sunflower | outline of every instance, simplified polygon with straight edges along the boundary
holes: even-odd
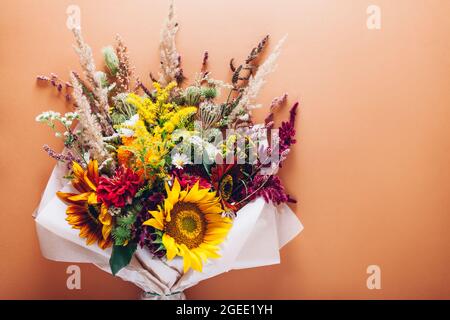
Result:
[[[235,159],[234,163],[228,164],[216,164],[216,166],[212,168],[211,173],[211,178],[212,184],[214,188],[218,193],[220,197],[223,207],[227,209],[227,210],[236,211],[239,209],[234,205],[235,201],[233,198],[233,194],[238,185],[239,181],[241,177],[240,169]]]
[[[72,168],[74,176],[72,180],[72,186],[81,193],[71,193],[57,192],[57,196],[68,205],[66,212],[67,216],[66,221],[75,229],[80,229],[79,237],[86,238],[86,244],[90,245],[97,242],[100,248],[105,249],[111,245],[112,241],[110,235],[112,227],[112,218],[108,211],[107,207],[104,203],[100,203],[96,193],[99,180],[98,167],[97,161],[95,160],[89,162],[86,172],[78,163],[74,162]]]
[[[153,217],[142,224],[151,226],[163,232],[162,242],[166,249],[168,261],[172,260],[175,256],[179,256],[183,257],[183,264],[184,272],[187,272],[190,268],[201,272],[203,264],[208,258],[219,258],[218,250],[218,246],[226,237],[231,226],[231,219],[222,216],[223,209],[219,199],[215,193],[205,188],[199,188],[198,181],[191,189],[181,190],[179,181],[176,178],[171,190],[166,182],[165,186],[167,194],[163,207],[159,206],[157,211],[148,211]]]

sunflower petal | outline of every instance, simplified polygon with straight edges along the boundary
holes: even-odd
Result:
[[[171,211],[173,208],[173,204],[168,198],[164,200],[164,207],[166,219],[167,222],[170,222],[171,220]]]
[[[179,183],[178,179],[175,178],[174,183],[172,189],[170,193],[170,195],[168,195],[168,197],[172,204],[175,204],[178,200],[181,189],[181,187]]]
[[[86,212],[86,210],[85,206],[79,205],[69,205],[66,210],[66,213],[69,214],[85,214]]]
[[[93,205],[98,204],[98,200],[97,195],[95,192],[91,192],[89,195],[88,200],[87,199],[88,204]]]
[[[95,190],[97,189],[95,184],[91,181],[88,175],[88,171],[85,171],[83,176],[83,180],[88,187],[93,191],[97,191]]]
[[[191,256],[189,250],[186,246],[185,244],[181,244],[181,254],[183,257],[183,269],[185,274],[190,268],[191,266]]]
[[[164,223],[164,214],[159,210],[155,210],[157,211],[148,211],[162,226]]]
[[[68,197],[68,200],[75,202],[86,202],[88,199],[91,193],[89,192],[84,193],[78,194]]]
[[[104,225],[112,225],[112,217],[109,213],[107,208],[105,204],[102,204],[99,217],[98,217],[100,222]]]
[[[77,203],[72,201],[68,198],[70,198],[78,194],[72,193],[56,192],[56,194],[60,200],[64,201],[62,202],[71,203],[69,204],[75,203],[75,204]]]
[[[111,238],[110,237],[109,239],[105,240],[106,239],[101,239],[99,240],[99,244],[100,248],[104,250],[113,244],[112,243]]]
[[[84,171],[83,169],[77,162],[73,161],[72,164],[72,170],[75,176],[76,177],[80,180],[82,180],[84,175]]]
[[[231,228],[231,224],[230,223],[222,222],[212,222],[208,224],[208,230],[212,230],[217,228],[222,229],[226,229],[227,231]]]
[[[185,201],[188,202],[198,203],[202,201],[208,193],[210,191],[207,189],[197,189],[197,191],[193,193],[193,189],[189,192],[189,196],[186,198],[190,199],[188,200],[187,201],[185,197]]]
[[[163,230],[164,228],[163,224],[160,223],[157,219],[153,218],[147,220],[142,224],[144,225],[151,226],[159,230]]]
[[[226,222],[230,222],[225,218],[220,215],[222,214],[217,214],[217,213],[215,214],[205,214],[205,216],[206,220],[210,223],[219,222],[217,223]]]
[[[205,236],[215,235],[219,236],[223,236],[227,234],[229,232],[229,228],[228,227],[224,228],[216,227],[211,227],[208,225],[207,230]]]
[[[208,257],[209,258],[220,258],[221,256],[216,252],[218,248],[207,243],[203,243],[198,247],[202,248],[205,253]]]
[[[202,262],[206,262],[208,259],[208,258],[205,252],[200,248],[194,248],[193,250],[197,255],[198,256],[201,258]]]
[[[202,262],[200,258],[195,252],[190,250],[189,252],[191,260],[191,264],[192,268],[193,269],[197,271],[202,272]]]
[[[205,206],[207,205],[199,206],[199,208],[206,214],[220,214],[224,211],[220,205],[214,204],[213,205]]]
[[[102,235],[104,240],[107,240],[110,235],[112,229],[112,225],[103,225],[102,230]]]
[[[175,243],[175,240],[170,236],[166,234],[164,234],[162,238],[162,242],[166,249],[167,253],[167,258],[169,261],[173,259],[177,254],[179,254],[178,249]]]
[[[93,160],[89,162],[88,167],[87,173],[88,173],[89,180],[96,184],[98,184],[99,177],[98,170],[98,162],[97,160]]]
[[[188,192],[186,196],[184,197],[183,201],[186,202],[194,202],[193,200],[198,191],[199,185],[199,181],[197,181],[194,185]]]

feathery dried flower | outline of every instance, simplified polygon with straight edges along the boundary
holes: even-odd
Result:
[[[108,156],[105,150],[105,147],[101,133],[102,131],[100,126],[95,116],[91,111],[90,105],[87,99],[83,94],[83,90],[81,85],[78,81],[76,77],[72,71],[71,76],[72,85],[74,89],[72,93],[76,104],[76,109],[79,116],[79,121],[83,129],[83,142],[89,149],[92,153],[93,157],[100,162],[104,161]]]
[[[269,128],[269,129],[273,127],[273,122],[274,112],[286,102],[288,96],[286,92],[285,94],[279,97],[277,97],[273,99],[269,108],[269,113],[267,117],[266,117],[264,121],[267,128]]]
[[[75,49],[79,57],[80,63],[84,74],[89,83],[92,87],[92,92],[95,98],[95,103],[98,109],[98,116],[103,132],[107,135],[113,134],[113,129],[110,123],[108,99],[108,89],[103,87],[100,78],[96,76],[96,69],[92,52],[92,50],[83,39],[80,26],[72,29],[76,42]]]
[[[131,83],[131,78],[133,73],[133,69],[130,64],[129,59],[128,50],[127,46],[123,43],[122,38],[117,33],[116,38],[117,43],[116,47],[116,51],[118,59],[118,71],[116,75],[117,80],[119,89],[123,92],[128,91]]]
[[[274,98],[271,103],[269,111],[273,113],[274,111],[285,103],[287,99],[288,95],[286,92],[285,94],[279,97]]]
[[[180,83],[184,80],[183,72],[180,66],[181,64],[181,58],[176,49],[175,37],[178,30],[178,25],[174,11],[174,7],[173,0],[171,0],[170,3],[168,16],[161,31],[160,48],[160,56],[161,70],[159,82],[164,86],[173,81]]]

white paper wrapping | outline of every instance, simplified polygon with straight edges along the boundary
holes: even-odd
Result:
[[[198,272],[191,270],[183,275],[182,261],[180,257],[176,258],[169,262],[164,259],[155,258],[145,249],[138,248],[129,265],[121,270],[117,275],[124,280],[132,282],[146,293],[143,299],[184,299],[183,291],[203,280],[233,269],[241,269],[280,263],[279,249],[301,232],[303,227],[300,221],[287,205],[276,206],[267,203],[260,198],[246,205],[239,211],[227,238],[220,247],[221,258],[209,260],[203,267],[203,272]],[[77,263],[93,263],[103,270],[110,273],[109,259],[111,254],[111,249],[102,250],[96,245],[86,246],[85,241],[79,237],[79,231],[71,227],[65,219],[66,205],[54,194],[58,191],[73,192],[73,187],[62,178],[66,170],[61,164],[54,168],[38,208],[34,214],[38,236],[42,253],[47,259],[58,261]]]

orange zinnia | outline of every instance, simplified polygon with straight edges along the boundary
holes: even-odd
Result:
[[[71,193],[57,192],[57,196],[68,205],[66,212],[67,216],[66,221],[68,221],[72,228],[80,230],[79,236],[86,239],[86,244],[90,245],[97,242],[100,248],[105,249],[112,244],[111,234],[112,224],[112,217],[108,212],[107,206],[103,203],[99,202],[96,193],[99,180],[98,167],[98,162],[95,160],[91,160],[86,171],[77,163],[73,161],[73,171],[74,177],[72,180],[73,187],[81,193]]]

